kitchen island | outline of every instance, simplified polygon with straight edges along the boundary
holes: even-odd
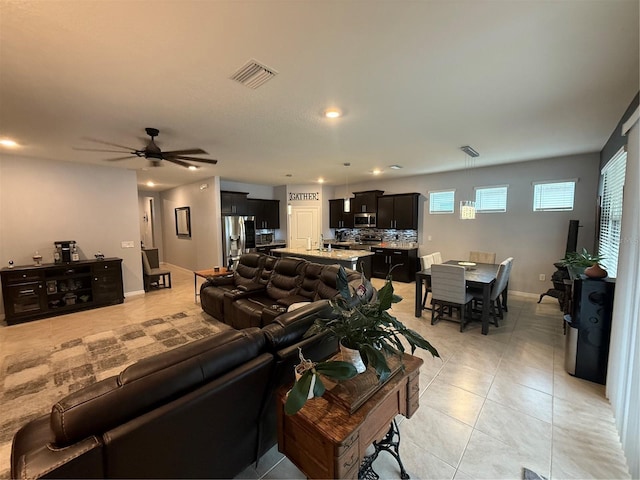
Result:
[[[272,255],[283,257],[299,257],[316,263],[325,264],[338,264],[350,269],[360,271],[364,268],[365,275],[370,279],[371,273],[371,260],[374,253],[368,250],[334,250],[330,251],[324,250],[307,250],[304,248],[276,248],[271,251]]]

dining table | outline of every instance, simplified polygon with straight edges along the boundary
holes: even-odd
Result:
[[[476,263],[470,266],[470,262],[455,260],[450,260],[443,263],[453,265],[461,265],[465,266],[465,280],[467,288],[473,288],[482,289],[482,293],[483,297],[481,318],[482,324],[482,334],[487,335],[489,330],[490,310],[490,299],[491,289],[496,280],[499,264],[494,264]],[[415,292],[415,317],[421,317],[423,310],[422,302],[423,294],[423,284],[429,285],[431,278],[431,269],[427,268],[416,273]],[[506,288],[502,300],[503,304],[506,305]]]

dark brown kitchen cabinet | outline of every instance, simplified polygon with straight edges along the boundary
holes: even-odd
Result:
[[[0,272],[0,278],[2,282],[2,292],[7,323],[11,325],[27,321],[68,313],[75,311],[95,308],[124,302],[121,258],[108,258],[103,260],[88,260],[59,264],[45,264],[37,266],[23,266],[12,268],[3,268]]]
[[[222,191],[220,192],[221,206],[221,211],[222,215],[248,215],[248,201],[247,197],[248,193],[242,192]]]
[[[415,275],[418,269],[417,249],[400,249],[376,247],[372,247],[371,250],[375,254],[372,259],[372,276],[378,278],[386,278],[391,268],[393,268],[391,274],[394,281],[406,282],[408,283],[415,280]]]
[[[255,216],[255,229],[280,229],[280,215],[279,217],[280,200],[250,199],[247,199],[248,215],[252,215]]]
[[[329,201],[330,213],[330,228],[353,228],[353,213],[349,212],[348,214],[344,212],[344,199],[334,199]]]
[[[409,194],[387,195],[378,197],[377,202],[377,228],[395,229],[402,230],[418,230],[418,193],[407,193]]]
[[[385,192],[378,190],[371,190],[373,191],[353,192],[354,196],[351,202],[352,206],[351,211],[354,213],[376,213],[377,209],[377,199]]]

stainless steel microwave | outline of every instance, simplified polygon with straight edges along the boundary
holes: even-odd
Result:
[[[376,227],[376,213],[355,213],[354,216],[354,228],[371,227]]]

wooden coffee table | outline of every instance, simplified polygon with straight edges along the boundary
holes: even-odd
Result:
[[[212,277],[222,276],[226,275],[230,273],[226,267],[219,267],[219,271],[214,271],[214,269],[209,269],[197,271],[194,271],[194,300],[197,304],[199,295],[197,285],[197,278],[199,277],[203,278]]]
[[[289,416],[284,413],[284,405],[288,388],[281,388],[278,392],[278,449],[291,460],[308,478],[376,478],[371,465],[381,450],[390,452],[400,464],[400,478],[409,478],[399,457],[399,432],[394,419],[398,413],[410,418],[419,407],[419,369],[423,362],[419,357],[403,354],[404,370],[399,371],[353,413],[340,402],[334,401],[330,394],[309,400],[297,414]],[[365,452],[372,443],[375,447],[375,453],[365,458]],[[375,371],[369,370],[361,375],[375,375]]]

